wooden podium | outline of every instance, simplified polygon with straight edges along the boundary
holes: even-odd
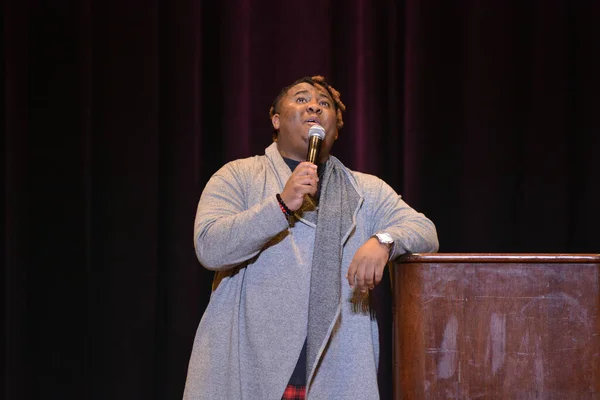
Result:
[[[600,399],[600,254],[415,254],[400,259],[393,269],[394,314],[394,399]]]

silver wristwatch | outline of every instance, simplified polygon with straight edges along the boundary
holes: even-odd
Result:
[[[389,233],[385,232],[379,232],[373,235],[379,242],[380,243],[384,245],[385,245],[390,251],[393,246],[394,242],[392,237]]]

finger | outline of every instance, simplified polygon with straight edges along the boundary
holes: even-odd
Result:
[[[300,183],[303,184],[316,184],[318,181],[318,177],[314,175],[301,175],[294,178],[294,182]]]
[[[374,286],[378,285],[381,282],[385,268],[385,263],[384,265],[375,269]]]
[[[362,292],[366,291],[365,284],[365,266],[363,261],[361,260],[362,261],[358,263],[357,269],[355,274],[356,288]]]
[[[374,283],[374,279],[375,269],[372,261],[370,261],[365,263],[364,272],[365,270],[364,277],[364,289],[370,289],[372,288]]]
[[[316,171],[311,169],[307,169],[305,170],[300,170],[297,175],[300,176],[305,177],[309,177],[312,179],[318,180],[318,175]]]
[[[294,191],[299,195],[303,195],[309,193],[316,192],[316,191],[318,187],[318,183],[317,182],[313,180],[308,179],[306,180],[302,180],[298,181],[296,185],[294,185]]]
[[[309,167],[305,166],[300,166],[302,167],[295,168],[297,169],[293,172],[299,175],[306,175],[310,174],[313,169]]]
[[[316,165],[312,163],[307,161],[302,161],[298,166],[298,167],[302,166],[303,167],[308,167],[315,170],[318,168],[317,165]]]
[[[310,185],[310,189],[309,194],[313,196],[315,195],[318,189],[318,184],[316,183],[318,182],[312,181]]]
[[[304,185],[317,186],[319,180],[317,176],[311,175],[301,175],[296,177],[295,176],[292,180],[293,184]]]
[[[355,284],[355,277],[357,266],[356,260],[353,259],[349,267],[346,275],[350,288],[353,289]]]
[[[305,185],[315,185],[319,182],[318,176],[311,174],[303,174],[305,175],[301,175],[291,176],[290,181],[296,184]]]
[[[297,166],[293,172],[294,173],[303,174],[307,174],[313,172],[316,174],[317,169],[316,165],[307,162],[303,162]]]
[[[298,187],[296,191],[295,192],[295,198],[299,200],[299,201],[303,201],[305,195],[311,195],[313,191],[312,187],[307,185],[303,185],[303,186]]]

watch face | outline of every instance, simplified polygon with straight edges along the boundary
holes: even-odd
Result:
[[[381,233],[377,233],[376,235],[380,243],[387,244],[392,244],[393,242],[391,235],[385,232]]]

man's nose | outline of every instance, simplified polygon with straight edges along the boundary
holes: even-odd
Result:
[[[316,113],[319,114],[322,112],[322,108],[315,102],[308,104],[308,111],[312,113]]]

